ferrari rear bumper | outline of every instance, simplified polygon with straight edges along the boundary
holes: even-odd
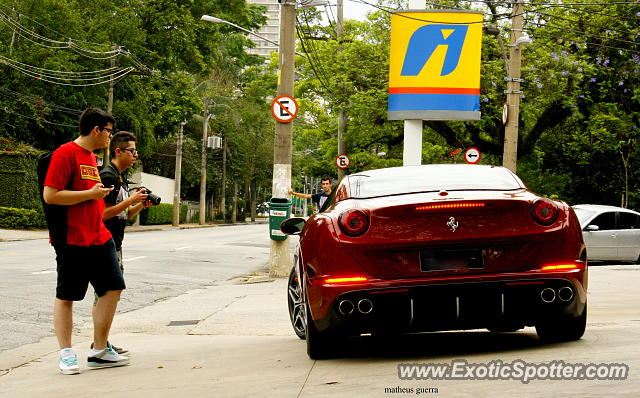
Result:
[[[511,280],[456,283],[353,290],[338,295],[331,303],[324,317],[314,320],[319,331],[330,329],[349,334],[384,332],[412,332],[487,328],[500,329],[515,329],[535,325],[540,319],[548,320],[554,317],[576,317],[582,315],[586,302],[586,288],[577,280],[556,278],[536,279],[527,280]]]

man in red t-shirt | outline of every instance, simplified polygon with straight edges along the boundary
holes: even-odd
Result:
[[[121,293],[126,286],[119,266],[113,239],[102,220],[104,205],[103,198],[114,188],[104,187],[101,181],[93,151],[107,146],[116,120],[101,109],[89,108],[80,116],[80,135],[75,140],[61,146],[53,153],[44,185],[43,198],[46,203],[68,206],[67,219],[67,235],[65,244],[55,244],[57,268],[57,279],[56,298],[54,302],[54,326],[60,347],[59,369],[64,374],[79,374],[76,353],[72,350],[71,339],[73,326],[72,315],[73,302],[82,300],[90,282],[99,297],[93,319],[94,327],[94,345],[88,357],[88,367],[96,368],[128,365],[129,359],[116,353],[107,341],[109,332]]]

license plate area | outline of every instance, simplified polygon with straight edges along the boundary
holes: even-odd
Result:
[[[450,270],[475,270],[484,268],[482,250],[474,249],[463,249],[461,250],[426,250],[420,251],[420,267],[422,272]]]

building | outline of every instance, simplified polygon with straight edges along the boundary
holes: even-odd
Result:
[[[280,15],[280,6],[278,0],[248,0],[249,3],[265,6],[267,10],[266,14],[267,18],[267,23],[259,29],[256,33],[274,42],[279,43]],[[256,47],[249,50],[249,53],[269,57],[272,52],[278,52],[278,46],[250,34],[249,38],[255,43]]]

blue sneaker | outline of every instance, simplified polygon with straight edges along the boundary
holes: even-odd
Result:
[[[72,348],[66,348],[59,351],[60,356],[59,363],[59,368],[62,374],[79,374],[80,372],[78,364],[76,355]]]

